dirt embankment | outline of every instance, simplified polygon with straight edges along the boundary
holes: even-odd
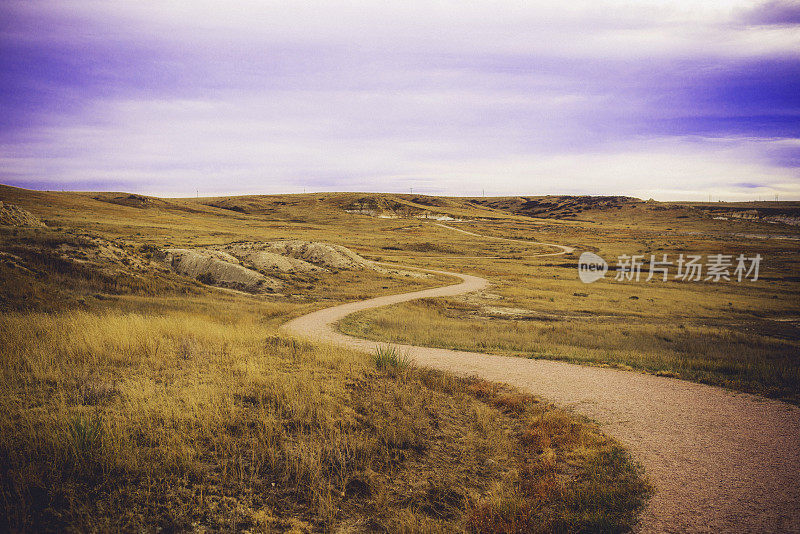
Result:
[[[0,225],[11,226],[42,227],[46,226],[38,218],[29,212],[15,205],[6,203],[0,201]]]

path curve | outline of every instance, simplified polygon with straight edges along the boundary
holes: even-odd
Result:
[[[533,254],[531,257],[557,256],[574,252],[576,248],[564,245],[508,238],[493,236],[488,236],[471,232],[458,228],[439,223],[436,223],[436,225],[447,229],[468,235],[486,239],[496,240],[508,242],[514,242],[526,244],[531,244],[554,247],[560,250],[550,253]]]
[[[800,408],[785,403],[676,379],[554,361],[527,359],[407,345],[399,345],[417,364],[512,385],[598,421],[606,433],[624,444],[644,467],[657,492],[643,514],[639,533],[687,532],[800,532]],[[354,312],[422,298],[451,296],[488,288],[489,281],[472,275],[421,269],[462,279],[460,283],[408,293],[378,297],[319,310],[284,323],[283,328],[290,333],[370,353],[380,344],[337,332],[335,323]]]

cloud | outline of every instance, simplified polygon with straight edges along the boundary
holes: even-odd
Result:
[[[745,21],[752,24],[773,25],[796,25],[800,24],[800,2],[793,0],[770,0],[763,3],[745,14]]]
[[[741,25],[743,15],[753,10],[749,1],[603,2],[508,2],[502,10],[489,3],[324,2],[319,4],[245,1],[221,12],[216,2],[141,2],[111,5],[103,1],[7,2],[0,13],[0,153],[6,181],[183,194],[223,184],[239,192],[340,188],[426,189],[431,192],[473,192],[489,179],[503,191],[642,192],[678,195],[702,187],[741,193],[738,183],[764,183],[779,189],[799,180],[795,140],[800,138],[800,34],[780,25]],[[671,172],[670,189],[656,184]]]

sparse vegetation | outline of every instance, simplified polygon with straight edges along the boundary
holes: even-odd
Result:
[[[380,370],[384,370],[394,372],[399,372],[408,369],[411,363],[408,357],[398,351],[396,347],[390,346],[380,346],[375,350],[374,357],[376,368]]]
[[[621,531],[633,522],[647,489],[629,459],[593,427],[534,399],[489,384],[413,368],[397,353],[388,349],[375,355],[376,370],[368,357],[278,336],[234,300],[237,313],[208,316],[186,302],[182,311],[170,314],[72,311],[55,314],[7,314],[0,319],[0,342],[3,346],[0,490],[8,528],[28,530],[114,530],[187,529],[197,524],[214,529],[356,528],[367,530],[414,531],[421,529],[496,532],[503,494],[544,532],[553,526],[572,532],[602,524]],[[627,500],[603,501],[610,488],[625,495]]]
[[[635,282],[600,281],[587,286],[577,279],[575,259],[555,262],[535,258],[514,262],[472,260],[476,272],[494,281],[494,288],[486,294],[444,299],[418,301],[362,312],[340,322],[342,331],[378,341],[421,345],[618,367],[672,376],[800,403],[800,305],[794,295],[800,290],[796,255],[783,249],[796,247],[793,241],[748,241],[664,237],[645,240],[621,238],[611,232],[598,230],[592,241],[601,255],[610,259],[619,254],[644,254],[658,250],[672,253],[709,254],[714,252],[760,254],[766,258],[758,282],[693,282],[667,281]],[[449,268],[445,258],[431,266]],[[498,233],[496,227],[482,231]],[[513,237],[522,237],[516,232],[508,232]]]
[[[344,321],[345,329],[377,339],[630,367],[792,399],[797,399],[797,262],[794,242],[744,239],[700,210],[615,199],[600,207],[590,199],[533,203],[548,220],[525,218],[523,203],[480,205],[478,199],[440,199],[400,194],[375,204],[362,194],[326,194],[215,199],[157,199],[135,195],[47,193],[0,187],[0,197],[48,223],[46,228],[0,227],[0,351],[2,357],[0,409],[0,504],[7,528],[18,530],[314,530],[523,532],[624,531],[632,525],[649,491],[630,457],[591,423],[520,392],[482,381],[416,368],[393,347],[366,356],[285,337],[276,327],[293,316],[336,303],[447,283],[447,277],[414,277],[400,270],[274,269],[264,272],[281,283],[281,291],[257,296],[221,291],[158,266],[157,257],[166,248],[227,250],[235,244],[290,240],[341,244],[367,258],[437,269],[463,269],[489,278],[495,286],[486,294],[413,303],[377,310]],[[678,252],[761,252],[767,259],[761,281],[749,285],[596,283],[587,287],[576,280],[574,257],[535,258],[547,248],[521,243],[481,240],[416,218],[425,212],[470,220],[464,228],[488,235],[577,245],[610,258],[619,253]],[[356,201],[392,210],[397,219],[344,211]],[[766,233],[770,228],[756,220],[737,220],[735,232]],[[264,269],[246,255],[249,267]]]
[[[293,339],[278,332],[276,326],[293,316],[337,302],[445,283],[446,277],[416,277],[399,270],[276,272],[282,293],[257,296],[218,290],[163,268],[157,258],[166,247],[205,248],[232,242],[287,238],[285,227],[303,207],[280,207],[287,217],[255,211],[257,202],[237,210],[147,197],[28,193],[12,190],[10,195],[47,221],[49,228],[0,228],[2,287],[0,401],[0,503],[3,531],[154,531],[213,530],[294,531],[511,532],[502,510],[514,505],[520,529],[576,531],[601,528],[624,532],[634,521],[649,491],[637,466],[593,425],[532,397],[496,385],[417,368],[395,349],[364,355]],[[368,253],[385,246],[366,224],[346,231],[321,224],[315,212],[305,210],[303,228],[290,229],[300,239],[343,242]],[[403,238],[409,250],[429,250],[428,226],[416,226]]]
[[[735,331],[729,328],[705,326],[622,324],[618,321],[611,322],[585,321],[578,325],[572,320],[552,318],[520,319],[494,317],[489,320],[479,314],[471,315],[448,309],[445,304],[412,302],[392,307],[364,312],[341,321],[344,332],[376,340],[528,357],[553,359],[581,363],[614,365],[623,368],[631,368],[774,396],[798,402],[800,389],[800,364],[797,360],[797,342],[768,336]]]

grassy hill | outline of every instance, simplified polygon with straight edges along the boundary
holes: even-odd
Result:
[[[369,259],[387,259],[424,265],[433,253],[450,257],[540,252],[535,244],[511,250],[453,232],[419,216],[428,212],[492,223],[524,220],[522,216],[471,205],[471,201],[397,195],[323,194],[218,198],[162,199],[125,193],[40,192],[0,186],[0,200],[38,217],[46,226],[0,225],[0,343],[3,365],[0,371],[0,528],[15,531],[185,531],[189,530],[443,532],[624,531],[632,527],[649,491],[640,472],[620,446],[603,435],[597,426],[535,398],[497,385],[416,368],[397,354],[366,355],[295,339],[277,330],[282,322],[308,311],[341,302],[447,283],[445,277],[412,277],[400,269],[334,269],[317,262],[315,271],[266,271],[281,282],[280,291],[251,293],[217,286],[217,280],[187,275],[161,260],[166,249],[208,250],[232,264],[218,247],[234,244],[294,240],[345,246]],[[353,203],[368,195],[397,219],[348,212]]]

